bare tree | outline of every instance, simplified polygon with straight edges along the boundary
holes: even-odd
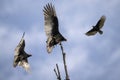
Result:
[[[59,69],[58,64],[56,64],[57,72],[55,68],[54,67],[54,71],[56,75],[58,80],[61,80],[61,75]]]
[[[68,73],[66,61],[66,52],[65,54],[64,49],[61,43],[60,42],[60,46],[62,53],[63,59],[63,63],[65,72],[66,78],[65,76],[65,80],[70,80]],[[56,75],[58,80],[61,80],[61,77],[59,69],[58,64],[56,64],[57,70],[57,72],[55,68],[54,71]]]

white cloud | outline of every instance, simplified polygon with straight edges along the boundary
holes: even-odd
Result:
[[[67,57],[66,61],[67,59],[68,69],[71,71],[75,71],[73,70],[80,68],[78,67],[84,66],[84,65],[86,62],[88,58],[87,52],[79,47],[80,48],[76,47],[74,48],[73,48],[68,52],[66,56],[67,56]]]
[[[101,77],[104,77],[105,80],[110,80],[105,78],[108,78],[104,76],[110,71],[110,70],[106,68],[112,67],[110,68],[115,69],[116,67],[111,65],[119,62],[119,45],[115,44],[118,43],[119,39],[118,37],[116,41],[116,36],[113,40],[113,36],[114,36],[120,32],[116,32],[116,28],[109,29],[110,24],[106,24],[108,23],[113,23],[108,20],[114,17],[118,17],[120,15],[113,15],[116,14],[115,9],[118,9],[119,5],[118,5],[120,1],[116,0],[112,1],[105,0],[107,1],[92,0],[94,1],[89,0],[85,0],[79,1],[80,0],[71,1],[67,1],[69,0],[65,1],[56,1],[54,2],[59,20],[60,26],[60,31],[68,40],[68,41],[64,43],[64,46],[66,54],[67,59],[66,59],[69,72],[71,72],[70,74],[70,78],[74,80],[78,80],[82,78],[82,80],[97,80]],[[28,27],[25,28],[30,28],[25,30],[26,32],[25,38],[26,42],[26,52],[30,52],[34,55],[29,59],[29,61],[31,65],[32,72],[29,76],[25,75],[23,69],[19,68],[15,69],[9,77],[10,80],[15,79],[19,80],[24,79],[22,80],[31,79],[36,79],[47,80],[47,79],[51,80],[56,79],[56,77],[52,69],[54,68],[56,63],[58,63],[60,67],[61,72],[64,74],[64,72],[62,60],[62,56],[60,51],[59,46],[55,46],[55,47],[52,54],[48,55],[46,51],[46,36],[44,31],[44,27],[43,25],[44,23],[41,17],[40,18],[40,24],[37,22],[33,20],[33,23],[28,22],[27,24],[32,25]],[[2,56],[1,61],[3,60],[8,60],[9,58],[8,64],[9,62],[8,66],[12,64],[12,56],[14,52],[14,49],[18,43],[21,38],[22,34],[25,31],[21,31],[24,29],[19,30],[18,26],[14,27],[14,23],[13,22],[11,26],[7,23],[0,23],[0,49],[2,49],[2,51],[0,51],[0,55]],[[27,16],[27,14],[35,16],[39,16],[43,16],[42,12],[43,6],[48,3],[43,1],[42,2],[36,1],[27,1],[29,0],[23,1],[17,1],[13,0],[13,2],[5,4],[5,6],[3,12],[9,14],[16,14],[18,15],[22,13],[23,14]],[[100,16],[104,14],[107,16],[109,16],[106,23],[105,28],[103,28],[104,32],[106,32],[102,35],[98,34],[92,37],[87,37],[87,36],[83,34],[92,27],[91,26],[95,24],[100,17]],[[8,53],[10,55],[8,56],[2,57]],[[3,70],[4,74],[9,73],[4,70]],[[6,64],[2,65],[6,67]],[[119,75],[115,77],[119,78]],[[113,74],[116,75],[115,71]],[[4,75],[2,78],[5,79]],[[24,19],[22,15],[20,16]],[[109,34],[108,32],[113,32]],[[16,25],[20,25],[19,23]],[[23,23],[25,22],[20,22]]]
[[[114,50],[111,56],[110,56],[107,64],[110,65],[116,62],[120,59],[120,48],[119,48],[115,50]]]
[[[0,30],[1,36],[0,34],[1,41],[0,46],[1,44],[0,48],[2,48],[2,54],[4,51],[4,54],[7,54],[5,53],[10,54],[11,50],[13,51],[14,49],[12,48],[16,45],[13,45],[17,42],[15,41],[18,37],[18,35],[13,32],[17,30],[13,30],[12,28],[12,30],[7,28],[7,26],[1,25],[3,27],[0,27],[1,32]]]

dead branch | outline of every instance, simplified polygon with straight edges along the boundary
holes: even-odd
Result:
[[[63,59],[64,67],[66,76],[65,80],[70,80],[69,77],[67,69],[66,60],[66,55],[63,48],[62,44],[60,42],[61,52],[62,50]]]
[[[61,77],[59,69],[58,64],[56,64],[57,70],[57,72],[55,68],[54,71],[56,75],[58,80],[61,80]]]
[[[54,67],[54,71],[58,79],[58,75],[56,69]]]

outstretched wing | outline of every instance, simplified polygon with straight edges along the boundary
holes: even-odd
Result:
[[[50,53],[51,53],[52,49],[53,49],[54,45],[58,44],[59,42],[66,41],[66,40],[61,34],[59,31],[58,26],[59,26],[58,21],[57,15],[56,14],[55,7],[51,4],[48,3],[44,8],[43,10],[44,14],[45,26],[45,30],[47,37],[47,42],[46,40],[47,44],[47,52]]]
[[[24,35],[25,34],[24,32],[22,38],[19,43],[15,49],[14,59],[13,64],[14,67],[16,67],[18,63],[20,60],[20,59],[19,55],[23,54],[20,52],[24,51],[25,44]]]
[[[98,21],[95,27],[99,28],[100,30],[104,25],[104,23],[106,19],[106,18],[103,14],[103,17],[102,15],[99,21]]]
[[[20,55],[20,51],[24,50],[25,46],[24,34],[26,33],[23,33],[23,35],[19,43],[15,49],[15,55]]]
[[[51,4],[48,3],[44,8],[43,10],[44,14],[45,24],[45,30],[46,34],[48,37],[53,36],[58,33],[59,33],[58,28],[58,19],[56,15],[55,7]]]
[[[96,29],[95,31],[93,27],[91,30],[90,30],[86,33],[84,33],[88,36],[95,35],[97,33]]]
[[[100,30],[103,26],[106,19],[107,18],[103,15],[97,23],[96,26],[92,26],[94,27],[85,34],[88,36],[94,35],[98,32],[101,33],[103,31]]]

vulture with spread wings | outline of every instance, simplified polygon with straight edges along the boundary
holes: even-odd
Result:
[[[43,13],[44,12],[45,28],[45,30],[47,37],[47,42],[46,40],[47,46],[47,52],[50,53],[51,53],[54,46],[54,45],[58,45],[56,44],[63,42],[61,41],[66,41],[66,40],[59,31],[58,25],[59,27],[58,19],[56,14],[55,7],[51,4],[48,3],[45,7],[44,5]]]
[[[93,28],[86,33],[87,36],[91,36],[96,34],[98,32],[101,34],[103,34],[103,31],[99,30],[104,26],[104,23],[106,19],[107,18],[103,15],[100,19],[94,27],[93,25]]]
[[[18,66],[22,66],[26,71],[29,71],[30,67],[30,66],[27,59],[28,57],[33,56],[31,54],[27,54],[24,50],[25,46],[25,40],[23,38],[25,33],[24,32],[21,40],[15,49],[14,59],[13,66],[14,67],[16,67],[18,64]]]

